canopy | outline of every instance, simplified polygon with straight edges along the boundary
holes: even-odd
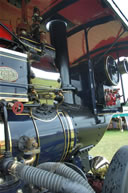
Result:
[[[108,49],[115,40],[117,39],[118,44],[114,45],[113,49],[120,47],[119,55],[127,56],[128,40],[128,32],[126,32],[118,39],[119,35],[123,32],[124,29],[121,23],[117,17],[111,9],[107,7],[103,0],[25,0],[26,6],[22,15],[22,17],[25,13],[29,24],[31,24],[33,11],[34,6],[37,6],[40,10],[42,18],[42,23],[41,25],[43,30],[47,30],[44,27],[47,22],[51,17],[54,18],[62,19],[68,23],[67,30],[68,44],[70,63],[72,65],[76,65],[80,60],[86,59],[87,55],[86,45],[85,38],[85,32],[89,31],[88,32],[88,36],[89,50],[92,56],[100,53]],[[14,32],[21,16],[21,9],[22,1],[10,0],[0,0],[0,19],[3,23],[10,22]],[[50,42],[48,31],[47,33],[47,42]],[[116,57],[114,53],[112,54]]]

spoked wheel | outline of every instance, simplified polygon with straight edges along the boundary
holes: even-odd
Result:
[[[103,187],[102,193],[128,193],[128,146],[123,146],[117,151],[113,158],[111,162],[108,170],[106,175]]]

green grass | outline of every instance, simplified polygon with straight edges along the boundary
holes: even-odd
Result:
[[[126,131],[122,132],[118,130],[114,130],[114,131],[109,130],[105,132],[105,134],[99,143],[91,150],[90,150],[89,154],[93,156],[98,156],[96,155],[104,156],[107,160],[111,161],[112,158],[115,153],[120,147],[124,145],[128,145],[128,131]]]

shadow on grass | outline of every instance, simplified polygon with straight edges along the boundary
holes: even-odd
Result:
[[[122,131],[116,130],[109,130],[105,132],[105,134],[101,140],[93,149],[89,151],[89,154],[93,156],[97,156],[98,155],[103,156],[109,161],[111,161],[112,158],[115,153],[121,146],[128,145],[128,131],[120,132]]]

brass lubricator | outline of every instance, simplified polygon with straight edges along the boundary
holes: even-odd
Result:
[[[94,175],[99,176],[103,179],[104,179],[104,178],[109,166],[109,163],[107,159],[101,156],[97,156],[93,158],[91,162],[91,170]]]
[[[19,150],[23,152],[23,155],[26,155],[30,157],[28,159],[24,159],[23,157],[23,159],[26,165],[27,164],[33,164],[36,159],[36,154],[39,154],[40,152],[40,147],[39,149],[38,144],[34,138],[30,138],[27,136],[21,136],[19,140],[18,145]]]

